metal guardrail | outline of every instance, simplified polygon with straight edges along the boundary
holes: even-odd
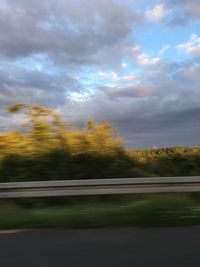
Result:
[[[104,179],[76,180],[48,181],[24,182],[0,183],[0,198],[12,198],[35,197],[65,196],[96,195],[119,194],[147,193],[182,192],[200,192],[200,176],[196,177],[167,177],[145,178],[130,178],[108,179]]]

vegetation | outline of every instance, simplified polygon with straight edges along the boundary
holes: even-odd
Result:
[[[92,227],[125,226],[175,226],[200,225],[200,201],[199,194],[171,194],[153,195],[142,195],[110,197],[83,197],[79,198],[41,199],[27,199],[11,201],[0,200],[0,229],[14,229],[52,227]]]
[[[40,180],[107,178],[122,177],[178,176],[191,175],[200,175],[200,147],[188,148],[176,147],[172,148],[137,150],[131,151],[124,148],[123,141],[109,123],[99,123],[89,120],[84,128],[78,129],[64,122],[56,111],[42,106],[34,105],[16,104],[5,109],[11,114],[20,113],[24,123],[16,131],[0,132],[0,182]],[[199,194],[160,194],[154,195],[127,196],[77,197],[60,198],[5,200],[0,200],[0,229],[43,227],[88,227],[111,226],[151,226],[174,225],[191,225],[200,223],[200,201]]]
[[[77,129],[65,123],[56,111],[43,106],[35,105],[17,104],[6,108],[5,110],[11,114],[20,113],[24,119],[20,129],[16,131],[0,132],[0,182],[19,181],[42,180],[100,178],[129,177],[168,176],[200,175],[200,147],[190,148],[171,148],[151,150],[142,150],[128,151],[123,146],[123,140],[117,134],[116,130],[111,127],[109,123],[97,123],[91,120],[87,122],[87,125],[82,129]]]

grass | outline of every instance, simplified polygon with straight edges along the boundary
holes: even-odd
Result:
[[[0,200],[0,229],[40,228],[55,227],[76,227],[80,228],[87,227],[134,226],[183,226],[200,224],[200,194],[149,194],[147,195],[132,195],[128,196],[102,197],[63,198],[61,199],[40,199],[6,200]]]

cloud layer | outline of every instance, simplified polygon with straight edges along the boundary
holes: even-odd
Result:
[[[200,10],[198,0],[186,1],[172,0],[158,1],[143,1],[99,0],[56,1],[48,0],[41,1],[37,0],[0,0],[0,117],[1,131],[17,125],[19,117],[10,118],[3,110],[5,106],[17,102],[36,103],[56,108],[62,113],[65,119],[81,126],[89,117],[101,121],[108,120],[117,128],[124,138],[127,146],[131,148],[179,145],[199,145],[200,127],[199,121],[200,109],[199,101],[200,97],[200,63],[199,59],[200,53]]]

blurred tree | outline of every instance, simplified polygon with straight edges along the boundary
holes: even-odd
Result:
[[[20,131],[0,132],[0,181],[50,180],[55,179],[73,179],[123,177],[164,176],[195,175],[200,175],[200,148],[183,148],[179,147],[155,149],[149,149],[129,151],[123,148],[123,141],[116,131],[108,122],[98,123],[91,119],[87,123],[83,129],[74,128],[70,125],[65,123],[57,111],[40,105],[18,103],[14,105],[7,107],[6,111],[12,114],[20,113],[24,115],[24,120],[23,127]]]

